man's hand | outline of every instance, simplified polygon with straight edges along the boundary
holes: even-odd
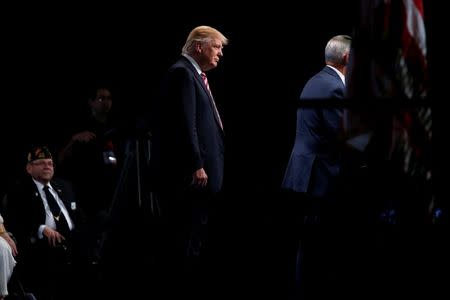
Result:
[[[50,246],[55,247],[62,243],[65,239],[63,235],[62,235],[58,232],[46,226],[43,231],[43,235],[47,237],[48,241]]]
[[[84,132],[80,132],[74,135],[72,138],[73,141],[82,142],[88,142],[96,138],[96,136],[93,132],[87,131],[82,131]]]
[[[16,245],[14,241],[10,236],[8,232],[3,232],[5,233],[0,234],[0,237],[6,240],[6,242],[10,245],[12,252],[13,256],[16,256],[18,253]]]
[[[206,187],[208,179],[208,177],[204,169],[202,168],[200,168],[193,173],[193,179],[191,185],[194,185],[200,187]]]

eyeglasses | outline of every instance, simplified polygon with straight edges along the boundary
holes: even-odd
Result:
[[[40,160],[42,161],[34,161],[29,163],[32,165],[33,165],[41,167],[45,166],[54,167],[54,165],[53,161],[44,161]]]
[[[95,100],[99,102],[102,102],[108,100],[108,101],[112,101],[112,96],[97,96]]]

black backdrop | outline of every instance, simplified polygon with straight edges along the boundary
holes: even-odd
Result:
[[[145,4],[124,3],[97,5],[66,4],[62,6],[39,3],[3,8],[0,20],[2,31],[1,44],[1,66],[2,78],[0,120],[1,154],[4,163],[1,175],[1,193],[9,180],[23,168],[28,144],[36,142],[51,142],[60,138],[83,103],[83,91],[95,81],[110,81],[115,89],[114,107],[119,107],[125,121],[132,123],[147,110],[157,91],[163,72],[175,61],[190,30],[197,25],[210,25],[222,31],[230,40],[218,68],[210,72],[209,81],[224,120],[226,139],[227,194],[224,218],[228,212],[233,220],[221,233],[230,244],[224,251],[235,253],[228,256],[250,266],[236,274],[246,283],[245,275],[257,276],[259,288],[271,280],[281,281],[283,250],[276,246],[280,239],[273,208],[279,205],[276,198],[294,138],[296,101],[301,88],[309,77],[323,67],[323,50],[327,39],[338,34],[352,35],[356,1],[317,1],[311,2],[275,1],[267,4],[240,4],[229,2],[201,2],[201,8],[173,3]],[[430,52],[434,51],[429,30]],[[430,63],[437,65],[430,54]],[[426,24],[433,25],[429,17]],[[232,262],[230,269],[238,266]],[[435,100],[439,98],[435,89]]]
[[[8,164],[12,171],[23,166],[24,154],[30,143],[51,141],[60,138],[85,101],[83,94],[87,86],[99,80],[111,82],[116,91],[114,107],[119,108],[124,119],[130,121],[147,110],[156,93],[162,73],[176,60],[187,35],[193,27],[204,24],[218,28],[230,39],[230,43],[224,50],[224,56],[218,68],[210,72],[210,81],[226,127],[229,170],[236,168],[248,186],[249,180],[259,187],[278,186],[294,137],[296,99],[304,82],[323,65],[323,51],[326,41],[335,34],[352,34],[353,2],[317,1],[312,4],[296,3],[287,4],[278,1],[271,4],[255,4],[245,8],[235,3],[203,3],[202,8],[172,3],[160,3],[157,7],[145,4],[64,5],[56,6],[37,4],[25,7],[11,7],[5,9],[2,24],[5,34],[2,39],[2,108],[1,129],[3,144],[2,156],[9,156]]]

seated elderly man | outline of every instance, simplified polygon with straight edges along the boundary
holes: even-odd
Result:
[[[11,185],[6,194],[7,203],[6,208],[8,215],[4,215],[8,227],[14,234],[20,249],[20,278],[24,286],[35,295],[37,299],[47,299],[60,300],[79,299],[84,291],[81,287],[81,282],[85,283],[85,245],[83,233],[87,231],[84,225],[84,214],[78,206],[76,201],[75,190],[70,182],[54,177],[54,166],[52,154],[46,146],[36,146],[31,148],[26,159],[25,174]]]
[[[8,291],[7,286],[12,273],[16,262],[14,258],[17,254],[17,250],[16,246],[14,242],[9,235],[4,226],[2,217],[0,214],[0,300],[2,300],[8,295]]]

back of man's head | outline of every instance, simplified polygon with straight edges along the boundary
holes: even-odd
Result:
[[[325,60],[326,64],[332,65],[338,67],[342,67],[346,65],[345,55],[350,52],[351,42],[351,37],[347,35],[337,35],[330,39],[327,44],[325,48]]]

